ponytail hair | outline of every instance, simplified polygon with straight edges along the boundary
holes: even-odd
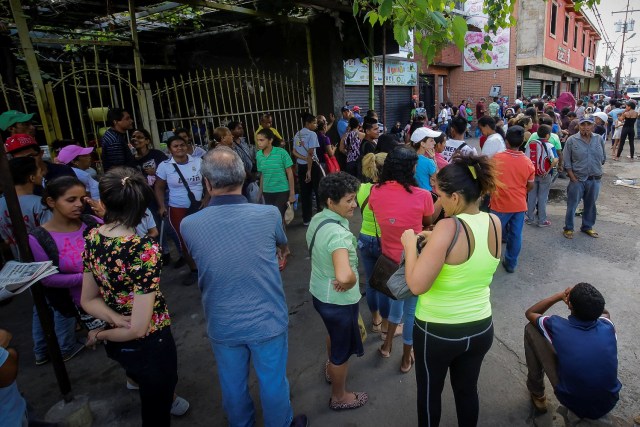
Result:
[[[119,167],[109,170],[100,180],[99,187],[100,197],[101,201],[105,207],[104,223],[119,223],[127,227],[134,228],[140,223],[145,213],[147,207],[153,198],[153,193],[145,178],[138,170],[128,167]]]
[[[464,199],[468,204],[477,202],[484,195],[490,194],[496,190],[497,185],[497,175],[493,164],[487,156],[465,155],[457,152],[452,158],[450,164],[439,171],[436,176],[438,188],[449,196],[457,192],[461,194]]]
[[[281,142],[281,140],[275,136],[274,132],[269,128],[264,128],[257,132],[257,135],[261,135],[268,139],[269,140],[271,140],[273,146],[279,147]]]
[[[364,156],[362,160],[362,172],[363,176],[367,178],[373,182],[377,182],[382,172],[384,163],[388,153],[382,152],[376,154],[372,153],[369,153]]]

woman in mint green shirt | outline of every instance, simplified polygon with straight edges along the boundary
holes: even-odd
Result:
[[[418,425],[437,427],[440,421],[441,395],[448,371],[454,395],[459,426],[478,426],[479,403],[477,383],[482,363],[493,342],[493,329],[489,287],[500,260],[501,224],[497,216],[479,211],[479,200],[496,189],[495,167],[486,156],[464,156],[456,153],[448,166],[440,170],[436,176],[436,191],[447,217],[439,221],[433,230],[419,233],[426,238],[426,245],[418,257],[417,252],[417,236],[413,229],[406,230],[401,237],[406,259],[405,270],[407,284],[413,295],[419,295],[415,315],[413,334],[416,366]]]
[[[344,172],[339,172],[325,176],[320,182],[318,192],[319,202],[325,208],[312,218],[306,234],[306,238],[311,257],[311,266],[310,291],[313,297],[313,305],[321,317],[328,331],[327,350],[329,359],[325,366],[326,380],[332,384],[332,392],[329,405],[332,410],[354,409],[362,406],[368,401],[368,395],[363,392],[346,392],[346,380],[348,369],[348,359],[354,354],[361,357],[364,353],[358,322],[358,303],[361,297],[359,288],[357,246],[356,239],[349,229],[348,218],[352,217],[356,206],[356,193],[360,184],[356,178]]]

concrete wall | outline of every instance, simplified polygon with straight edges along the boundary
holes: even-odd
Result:
[[[333,18],[327,15],[319,15],[310,25],[311,39],[317,110],[312,113],[328,115],[331,111],[335,113],[336,117],[340,118],[340,109],[345,103],[344,80],[343,46]]]
[[[519,65],[528,65],[540,60],[544,54],[544,34],[541,29],[545,28],[545,5],[548,3],[538,0],[523,0],[518,2],[519,6],[517,9],[518,17],[516,40],[517,51],[516,56]]]

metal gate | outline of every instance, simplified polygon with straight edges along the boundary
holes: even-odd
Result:
[[[125,71],[110,68],[109,62],[90,64],[83,59],[82,63],[71,62],[66,68],[60,65],[60,75],[55,77],[55,83],[47,83],[45,88],[51,111],[56,137],[60,139],[71,139],[88,144],[94,143],[99,147],[98,140],[110,125],[106,121],[106,113],[109,108],[119,107],[127,110],[131,115],[134,121],[134,126],[148,122],[142,115],[139,103],[139,91],[131,76],[131,71]]]
[[[273,127],[279,131],[289,148],[294,135],[302,126],[300,113],[311,110],[309,85],[298,79],[269,72],[230,68],[232,69],[200,70],[156,83],[152,94],[155,116],[150,119],[157,122],[158,129],[164,140],[168,133],[178,128],[189,129],[195,142],[205,146],[210,142],[213,128],[224,126],[230,121],[239,121],[244,123],[246,137],[253,142],[255,132],[259,125],[259,118],[265,113],[270,113],[273,117]]]
[[[27,84],[28,88],[25,92],[24,85],[18,78],[15,82],[15,87],[10,87],[9,82],[5,82],[0,75],[0,90],[1,94],[0,99],[0,112],[11,110],[17,110],[25,112],[35,111],[33,106],[37,106],[35,97],[29,84]]]

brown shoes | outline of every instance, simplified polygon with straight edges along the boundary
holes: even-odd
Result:
[[[542,413],[546,413],[547,411],[547,407],[546,396],[537,397],[532,393],[530,393],[531,400],[537,412]]]

